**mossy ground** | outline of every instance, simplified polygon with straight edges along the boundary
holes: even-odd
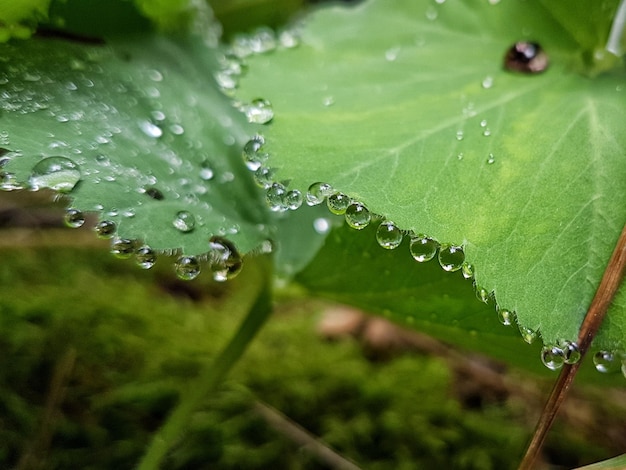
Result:
[[[28,247],[17,238],[13,248],[1,248],[0,279],[0,468],[81,469],[134,468],[154,433],[187,387],[193,387],[198,374],[234,332],[249,303],[248,287],[262,274],[251,259],[240,276],[227,284],[215,284],[206,275],[188,284],[171,276],[171,259],[161,259],[154,270],[143,272],[129,261],[115,260],[105,249],[81,246],[85,230],[47,231],[45,247]],[[326,343],[314,332],[323,304],[315,300],[293,299],[277,303],[274,315],[219,392],[208,397],[189,422],[187,437],[169,453],[165,469],[328,469],[315,454],[296,444],[288,432],[278,433],[258,409],[266,403],[325,442],[339,454],[368,469],[415,469],[420,468],[515,469],[530,431],[526,417],[532,413],[519,401],[488,402],[470,411],[455,396],[455,379],[449,364],[440,358],[408,353],[383,362],[367,360],[357,340]],[[562,427],[549,449],[569,467],[609,456],[611,451],[578,438],[578,430]],[[5,241],[17,232],[3,230]]]

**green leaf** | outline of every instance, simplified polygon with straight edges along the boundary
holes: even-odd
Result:
[[[0,68],[2,101],[2,147],[9,151],[3,158],[4,187],[8,190],[17,185],[49,187],[67,192],[73,208],[83,212],[103,212],[102,218],[117,224],[117,236],[124,239],[139,239],[157,251],[180,251],[188,255],[200,255],[209,251],[209,239],[214,236],[229,238],[243,254],[255,248],[269,237],[268,213],[263,197],[242,161],[241,147],[254,130],[215,85],[212,75],[217,71],[216,52],[196,40],[172,40],[157,36],[141,36],[99,45],[80,44],[54,39],[35,39],[14,45],[2,45],[0,56],[5,58]],[[37,177],[37,172],[55,157],[62,157],[60,166],[48,176]],[[177,216],[185,212],[191,214],[184,221]]]
[[[15,0],[0,3],[0,43],[5,42],[12,38],[26,38],[30,36],[34,29],[37,23],[47,17],[47,11],[51,0]]]
[[[571,37],[568,25],[581,23],[584,8],[552,15],[537,1],[496,3],[473,0],[450,0],[440,3],[391,0],[366,2],[353,8],[326,8],[309,17],[298,49],[248,57],[249,74],[241,81],[239,95],[243,101],[261,97],[272,102],[276,115],[265,133],[269,165],[276,168],[276,178],[303,192],[311,183],[322,181],[366,204],[370,211],[392,220],[401,228],[465,247],[466,261],[474,265],[476,285],[494,294],[500,307],[516,312],[519,323],[540,333],[545,343],[574,339],[626,218],[626,148],[624,68],[618,68],[591,79],[579,72],[586,66],[581,58],[596,47],[597,40]],[[540,42],[552,62],[544,73],[531,76],[503,70],[503,57],[514,42],[525,39]],[[626,313],[623,288],[594,344],[600,348],[625,349]],[[379,281],[372,275],[370,286]]]

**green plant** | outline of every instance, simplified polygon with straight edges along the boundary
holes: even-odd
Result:
[[[232,278],[242,269],[242,256],[272,252],[277,276],[318,295],[366,308],[468,349],[477,350],[537,371],[539,362],[522,340],[543,339],[542,359],[551,370],[578,359],[578,332],[626,219],[626,135],[622,124],[626,100],[619,36],[608,34],[618,10],[617,2],[487,2],[469,1],[421,2],[373,0],[353,7],[322,7],[300,25],[275,32],[262,27],[250,35],[230,34],[230,41],[219,41],[219,26],[204,5],[191,2],[94,4],[89,21],[77,2],[51,3],[48,20],[40,22],[39,34],[27,41],[3,44],[3,124],[0,184],[6,190],[50,188],[68,197],[67,225],[81,226],[86,212],[99,211],[98,236],[112,239],[112,250],[118,257],[136,257],[143,268],[152,267],[159,252],[177,253],[175,267],[180,278],[192,279],[207,267],[217,281]],[[270,311],[270,267],[237,340],[206,373],[205,388],[192,391],[156,439],[141,468],[154,468],[180,433],[182,423],[199,398],[225,375]],[[592,345],[598,369],[620,369],[625,344],[626,292],[621,286]],[[519,40],[538,41],[550,60],[547,70],[528,74],[507,70],[502,63],[507,50]],[[0,9],[7,36],[22,37],[47,9],[48,1],[19,12]],[[362,234],[332,228],[339,220],[318,205],[324,204]],[[117,23],[117,9],[126,8],[126,23]],[[583,371],[586,380],[614,380]],[[285,2],[285,9],[296,9],[298,2]]]

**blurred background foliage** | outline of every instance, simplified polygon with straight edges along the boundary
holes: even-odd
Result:
[[[0,281],[0,468],[83,469],[132,468],[184,389],[193,385],[203,364],[210,361],[231,336],[252,300],[249,287],[263,273],[261,257],[249,259],[243,273],[230,283],[216,284],[205,275],[190,284],[173,277],[168,259],[147,273],[108,254],[107,242],[96,239],[90,229],[67,230],[60,227],[62,209],[47,205],[48,195],[8,194],[0,199],[1,248]],[[412,332],[390,329],[383,341],[372,319],[361,317],[355,329],[330,327],[329,310],[338,308],[285,291],[275,307],[275,314],[219,392],[207,397],[189,422],[186,438],[168,454],[165,469],[308,469],[341,468],[346,458],[367,469],[412,469],[417,468],[514,469],[540,409],[549,383],[473,356],[447,350],[444,345],[432,345]],[[624,391],[588,388],[573,397],[546,450],[546,459],[559,465],[547,468],[570,468],[615,454],[624,447]],[[306,429],[304,444],[299,432]],[[492,384],[495,375],[502,381]]]

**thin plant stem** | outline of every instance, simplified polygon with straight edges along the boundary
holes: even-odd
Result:
[[[578,346],[581,357],[576,364],[565,364],[550,394],[536,428],[534,434],[520,465],[519,470],[532,470],[549,430],[553,423],[559,409],[587,351],[601,324],[612,301],[620,286],[626,269],[626,225],[625,225],[603,275],[602,279],[580,328],[578,340]]]
[[[160,430],[154,435],[149,446],[137,468],[139,470],[156,470],[162,468],[162,462],[168,451],[180,440],[188,426],[190,417],[210,392],[216,389],[223,381],[233,367],[243,355],[249,345],[271,314],[271,307],[269,283],[269,276],[264,276],[264,282],[254,302],[242,323],[234,336],[213,362],[203,372],[189,389],[183,394],[179,403]]]

